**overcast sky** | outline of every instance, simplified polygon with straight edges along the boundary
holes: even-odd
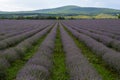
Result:
[[[120,9],[120,0],[0,0],[0,11],[18,11],[33,10],[42,9],[51,8],[63,6],[70,5],[75,5],[83,7],[102,7],[109,8]]]

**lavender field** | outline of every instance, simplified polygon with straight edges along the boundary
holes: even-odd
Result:
[[[117,20],[0,20],[0,80],[120,80],[120,20],[115,19]]]

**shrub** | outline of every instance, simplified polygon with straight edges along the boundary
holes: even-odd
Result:
[[[120,19],[120,13],[118,16],[118,19]]]
[[[10,65],[8,61],[4,58],[0,57],[0,80],[6,80],[6,70]]]
[[[81,50],[77,47],[72,39],[65,31],[61,25],[60,31],[61,29],[61,34],[63,45],[64,50],[66,53],[66,63],[69,70],[70,74],[71,75],[70,80],[102,80],[101,76],[97,73],[95,69],[91,66],[86,58],[82,55]]]
[[[50,71],[49,73],[51,66],[52,68],[52,64],[50,56],[51,56],[54,48],[54,43],[56,35],[57,24],[51,31],[43,42],[40,46],[40,47],[37,52],[26,64],[19,72],[16,79],[17,80],[23,79],[23,80],[27,78],[28,78],[28,76],[34,80],[48,80],[49,75],[50,77]]]
[[[3,57],[10,62],[12,62],[20,58],[19,57],[19,56],[14,48],[11,48],[6,50],[2,53],[1,54],[2,58]]]

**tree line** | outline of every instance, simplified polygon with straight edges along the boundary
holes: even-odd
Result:
[[[57,16],[19,16],[15,17],[11,16],[13,17],[7,17],[3,16],[1,17],[0,18],[1,19],[14,19],[18,20],[25,19],[33,20],[36,19],[34,20],[44,19],[42,20],[46,19],[59,20],[64,20],[66,18],[62,16],[55,17]]]
[[[118,16],[118,19],[120,19],[120,13]]]

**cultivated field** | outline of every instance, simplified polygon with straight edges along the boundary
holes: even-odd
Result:
[[[0,20],[0,80],[120,80],[120,20],[63,20],[59,21],[55,20]]]

